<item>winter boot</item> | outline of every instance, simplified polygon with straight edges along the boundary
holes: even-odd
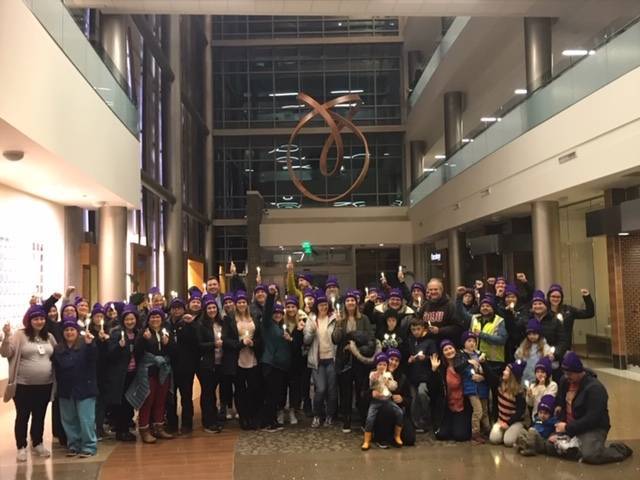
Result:
[[[156,443],[156,438],[151,432],[149,427],[139,428],[140,438],[142,439],[143,443],[146,443],[151,444]]]
[[[364,434],[364,438],[363,443],[361,447],[361,450],[366,451],[370,449],[371,439],[372,441],[373,432],[365,432]]]
[[[395,426],[394,431],[394,443],[396,447],[402,447],[403,443],[401,438],[402,426]]]
[[[161,423],[157,423],[159,424],[154,424],[154,435],[156,438],[163,439],[173,439],[174,437],[173,435],[169,433],[164,429],[164,425]]]

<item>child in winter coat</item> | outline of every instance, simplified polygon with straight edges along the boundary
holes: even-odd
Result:
[[[96,454],[97,448],[97,443],[95,419],[96,398],[98,394],[96,374],[97,350],[93,335],[87,330],[80,335],[79,326],[76,321],[66,321],[63,325],[63,342],[55,346],[52,361],[55,369],[62,423],[67,437],[68,456],[74,456],[78,455],[82,458],[87,458]]]
[[[531,318],[527,323],[526,336],[515,353],[515,359],[525,362],[527,366],[524,370],[522,377],[522,383],[526,386],[532,383],[536,380],[535,373],[535,367],[541,358],[547,357],[553,360],[553,352],[542,335],[542,327],[540,322],[536,319]]]
[[[411,414],[413,422],[418,433],[424,433],[431,424],[431,403],[428,388],[433,373],[431,367],[430,358],[432,354],[437,353],[437,347],[431,337],[427,336],[426,326],[423,320],[418,318],[413,318],[410,324],[410,330],[411,334],[407,340],[406,345],[408,356],[408,376],[411,384],[413,401],[411,407]]]
[[[544,443],[555,430],[555,425],[559,422],[554,415],[555,399],[554,395],[544,395],[540,400],[537,407],[537,412],[534,417],[534,422],[532,427],[521,433],[517,440],[516,447],[519,453],[524,456],[533,456],[539,451],[544,451]]]
[[[538,410],[538,404],[543,396],[548,395],[556,396],[558,389],[557,383],[553,381],[551,377],[552,364],[550,359],[544,356],[535,366],[535,381],[528,385],[525,380],[526,396],[527,405],[531,412],[531,417],[533,418]]]
[[[493,444],[499,444],[504,443],[508,448],[513,446],[524,427],[522,422],[525,412],[525,401],[521,381],[523,372],[526,366],[526,362],[517,361],[507,365],[503,372],[501,384],[498,390],[498,420],[494,425],[490,433],[489,441]]]
[[[364,439],[361,450],[369,450],[373,432],[373,430],[378,412],[384,405],[389,405],[395,415],[394,444],[399,447],[403,444],[401,438],[403,415],[401,408],[392,400],[392,392],[397,389],[397,382],[393,379],[393,375],[387,370],[388,366],[388,356],[382,352],[376,355],[375,360],[376,369],[369,374],[369,382],[372,394],[372,400],[369,406],[365,427]]]
[[[476,445],[485,443],[485,439],[482,434],[482,429],[486,434],[491,429],[490,425],[488,411],[489,388],[484,376],[484,370],[482,365],[485,359],[483,354],[476,350],[477,346],[477,337],[473,332],[467,331],[463,333],[461,340],[463,347],[462,353],[467,359],[467,364],[463,372],[463,385],[464,395],[467,397],[472,408],[472,444]]]

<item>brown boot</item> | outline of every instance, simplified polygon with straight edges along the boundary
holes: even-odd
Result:
[[[158,424],[154,424],[154,435],[156,438],[163,439],[172,439],[175,437],[164,430],[164,425],[161,423]]]
[[[402,426],[395,426],[394,431],[394,440],[395,446],[400,447],[404,446],[401,438]]]
[[[365,432],[364,435],[364,439],[361,448],[364,451],[369,450],[372,438],[372,432]]]
[[[142,439],[143,443],[151,444],[156,443],[156,437],[152,435],[152,434],[149,427],[144,427],[146,428],[139,428],[140,438]]]

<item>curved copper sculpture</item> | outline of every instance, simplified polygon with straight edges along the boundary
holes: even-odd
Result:
[[[351,121],[357,112],[362,101],[358,94],[344,95],[321,104],[305,93],[299,93],[297,99],[310,107],[312,111],[303,116],[291,134],[287,150],[287,162],[289,174],[294,184],[303,195],[310,199],[318,202],[327,203],[338,201],[351,193],[361,185],[365,178],[369,168],[370,156],[368,145],[365,136]],[[332,176],[339,171],[343,160],[344,147],[341,135],[342,129],[346,127],[362,141],[365,151],[364,163],[361,171],[354,183],[343,193],[333,197],[324,198],[310,192],[296,175],[293,170],[290,147],[300,130],[317,115],[321,116],[330,128],[330,136],[325,140],[320,157],[320,171],[325,178]],[[355,102],[356,105],[350,108],[346,118],[330,110],[337,105]],[[333,169],[329,173],[327,165],[329,151],[335,143],[337,154],[336,163]]]

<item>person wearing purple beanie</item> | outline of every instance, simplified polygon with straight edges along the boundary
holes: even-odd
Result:
[[[564,375],[560,382],[556,402],[556,414],[559,421],[555,427],[555,431],[540,449],[540,453],[581,461],[590,464],[603,464],[619,462],[631,456],[633,452],[624,442],[605,442],[611,425],[608,409],[608,394],[606,389],[593,373],[585,369],[579,356],[574,351],[568,351],[563,357],[561,365]],[[565,442],[567,437],[577,437],[577,448],[562,449],[557,447]]]

